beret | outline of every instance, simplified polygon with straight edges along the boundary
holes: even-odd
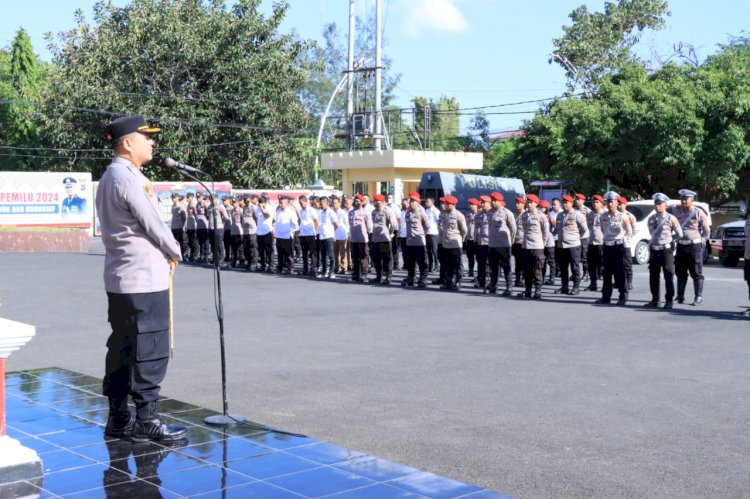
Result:
[[[562,200],[565,202],[569,202],[572,203],[573,201],[573,197],[568,194],[566,194],[562,196]]]
[[[527,200],[528,202],[532,202],[536,204],[539,204],[539,199],[536,195],[532,194],[528,194],[530,195],[527,195]]]
[[[504,197],[501,193],[497,192],[492,192],[490,195],[491,199],[494,200],[500,201],[504,201]]]
[[[447,196],[443,198],[445,203],[455,205],[459,202],[458,201],[456,197],[451,195],[452,196]]]

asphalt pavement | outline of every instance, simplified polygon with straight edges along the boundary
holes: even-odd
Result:
[[[676,305],[672,311],[642,309],[649,297],[647,268],[635,265],[635,288],[627,307],[594,305],[597,294],[586,292],[576,297],[560,297],[547,286],[542,301],[487,296],[467,288],[460,292],[389,287],[234,271],[222,272],[229,403],[230,412],[273,426],[520,497],[743,497],[750,491],[750,368],[750,319],[739,314],[750,304],[740,268],[727,269],[713,262],[707,265],[704,306]],[[95,239],[89,254],[0,254],[0,316],[36,325],[37,337],[8,359],[8,370],[57,366],[99,377],[103,376],[105,343],[109,331],[102,277],[103,249]],[[162,391],[164,395],[216,410],[222,410],[219,336],[211,268],[181,265],[175,277],[176,350]]]

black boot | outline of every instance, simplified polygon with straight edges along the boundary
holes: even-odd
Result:
[[[161,420],[156,410],[156,402],[136,403],[137,417],[132,433],[131,438],[134,442],[159,441],[171,441],[186,439],[187,428],[181,426],[169,425]]]
[[[628,279],[627,282],[627,289],[629,290],[633,290],[633,288],[632,279]]]
[[[697,306],[703,303],[702,295],[703,287],[703,279],[693,280],[695,297],[692,305]]]
[[[533,299],[538,299],[536,300],[542,299],[542,286],[538,286],[535,286],[534,294],[533,295]]]
[[[135,418],[127,406],[127,398],[119,400],[109,398],[109,415],[104,432],[106,436],[116,438],[122,438],[129,437],[132,432],[135,422]]]
[[[390,275],[388,274],[387,273],[381,283],[382,285],[386,286],[390,285]]]
[[[375,278],[369,280],[370,283],[377,284],[381,283],[382,279],[382,274],[381,272],[377,272]]]
[[[507,297],[512,296],[512,284],[510,280],[510,278],[506,278],[506,285],[505,289],[502,294],[502,295]]]
[[[676,301],[680,304],[684,303],[684,295],[687,283],[687,279],[679,279],[678,277],[677,284],[677,294]]]
[[[426,283],[426,274],[422,273],[421,272],[419,278],[417,282],[417,287],[422,288],[426,288],[427,284]]]

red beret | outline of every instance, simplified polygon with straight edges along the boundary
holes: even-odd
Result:
[[[439,202],[444,203],[446,201],[446,197],[445,196],[443,197],[439,197]]]
[[[491,200],[491,198],[489,196],[483,195],[481,196],[480,197],[480,201],[483,202],[490,202]]]
[[[517,203],[527,204],[526,203],[526,199],[525,199],[522,197],[516,197],[515,199]]]
[[[527,195],[527,201],[529,202],[533,202],[537,204],[539,204],[539,199],[536,195],[532,194],[528,194],[530,195]]]
[[[592,197],[593,200],[602,202],[604,201],[602,196],[598,194],[597,194]]]
[[[498,192],[492,192],[490,195],[490,196],[492,200],[500,201],[504,201],[504,198],[502,194]]]
[[[469,205],[473,205],[477,206],[481,205],[480,201],[475,198],[469,198],[468,201]]]
[[[573,197],[568,194],[566,194],[562,196],[562,199],[563,201],[572,203],[573,201]]]
[[[455,196],[449,195],[451,196],[446,196],[444,199],[444,201],[448,204],[456,205],[458,202],[457,198]]]
[[[587,198],[584,194],[580,193],[576,193],[575,196],[577,198],[585,201]]]
[[[420,201],[421,199],[420,195],[418,192],[414,191],[409,193],[409,199],[411,200]]]
[[[545,200],[543,200],[540,202],[540,206],[543,207],[550,208],[550,205],[549,201]]]
[[[627,204],[627,200],[624,196],[620,196],[618,200],[619,203],[622,204]]]
[[[364,198],[365,197],[358,193],[354,196],[354,198],[360,200],[361,202]]]
[[[373,200],[376,201],[385,201],[385,196],[381,194],[376,194],[373,196]]]

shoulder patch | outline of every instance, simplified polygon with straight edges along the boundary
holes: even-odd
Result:
[[[148,184],[144,184],[144,190],[147,196],[149,197],[153,197],[155,196],[155,192],[152,184],[150,183],[146,183]]]

